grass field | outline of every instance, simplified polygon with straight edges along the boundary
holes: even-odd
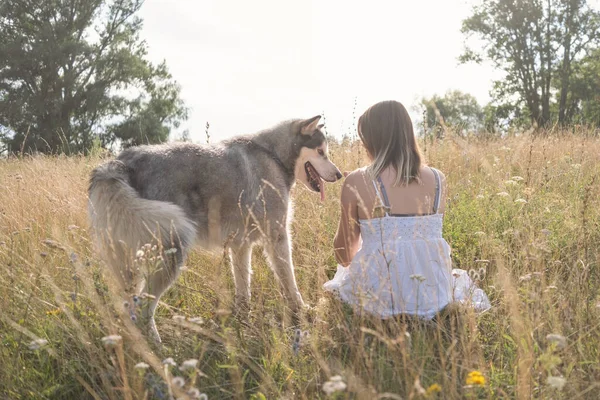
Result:
[[[324,295],[321,286],[335,271],[332,243],[339,215],[338,199],[341,184],[329,185],[326,203],[299,187],[295,188],[294,259],[298,283],[305,300],[314,307],[312,316],[299,333],[290,327],[275,280],[258,249],[253,260],[252,311],[247,325],[230,316],[233,291],[231,272],[223,255],[193,252],[177,285],[164,296],[156,319],[164,343],[160,347],[146,340],[121,307],[119,294],[113,293],[109,277],[91,246],[87,220],[87,181],[90,171],[103,160],[98,157],[28,157],[0,161],[0,399],[132,399],[180,397],[219,399],[223,398],[286,399],[298,398],[415,399],[426,398],[467,399],[540,398],[600,399],[600,273],[598,267],[600,240],[600,141],[582,132],[565,132],[547,138],[526,136],[487,140],[446,139],[421,145],[429,164],[446,172],[450,192],[443,234],[452,247],[455,266],[480,273],[479,285],[487,292],[494,307],[482,316],[460,309],[436,325],[408,325],[360,319]],[[332,158],[343,171],[362,165],[359,145],[332,146]],[[170,356],[178,366],[161,363]],[[120,335],[111,342],[103,337]]]

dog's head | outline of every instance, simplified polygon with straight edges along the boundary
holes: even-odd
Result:
[[[299,153],[295,165],[295,177],[309,189],[315,192],[321,193],[321,200],[324,200],[324,194],[325,190],[324,181],[330,182],[334,182],[342,178],[342,174],[336,166],[328,157],[328,147],[326,138],[322,131],[323,126],[320,122],[321,116],[316,116],[310,119],[297,121],[296,126],[300,146]]]

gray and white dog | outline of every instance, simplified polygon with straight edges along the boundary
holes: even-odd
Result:
[[[297,314],[304,306],[295,278],[291,255],[291,242],[289,228],[291,217],[290,192],[297,179],[312,191],[324,194],[324,181],[333,182],[343,177],[340,171],[328,158],[326,138],[321,129],[320,116],[304,120],[291,120],[252,135],[242,136],[211,146],[181,143],[133,147],[123,151],[117,158],[98,167],[92,172],[89,189],[89,212],[98,248],[125,293],[147,293],[150,300],[143,313],[154,339],[161,341],[154,320],[154,313],[160,297],[176,281],[188,251],[196,244],[205,249],[228,247],[234,277],[236,307],[246,308],[250,297],[251,251],[254,244],[261,244],[291,310]],[[157,243],[163,262],[149,274],[139,270],[135,255],[146,243]]]

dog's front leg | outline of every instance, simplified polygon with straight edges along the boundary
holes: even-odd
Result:
[[[251,260],[252,246],[246,242],[237,246],[232,246],[229,251],[231,265],[235,286],[235,304],[236,312],[247,312],[249,309],[250,289],[251,277]]]
[[[286,299],[291,310],[297,315],[305,306],[301,295],[297,287],[291,255],[290,240],[288,232],[284,229],[277,229],[272,234],[265,245],[265,254],[280,284],[283,294]]]

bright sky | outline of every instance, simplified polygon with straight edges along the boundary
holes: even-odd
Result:
[[[190,118],[184,125],[194,142],[205,142],[204,129],[207,120],[210,124],[211,140],[220,140],[237,134],[254,132],[289,118],[305,118],[324,113],[329,134],[341,136],[352,128],[354,102],[356,97],[356,118],[370,105],[382,100],[394,99],[403,103],[410,111],[414,121],[421,115],[411,109],[420,97],[457,89],[473,94],[482,103],[486,103],[494,74],[489,67],[473,65],[459,65],[457,59],[463,48],[463,36],[460,32],[461,22],[470,14],[473,0],[436,0],[302,1],[264,0],[242,1],[218,0],[147,0],[140,13],[145,23],[142,37],[148,42],[150,59],[157,62],[165,59],[174,77],[182,87],[182,96],[191,109]]]

